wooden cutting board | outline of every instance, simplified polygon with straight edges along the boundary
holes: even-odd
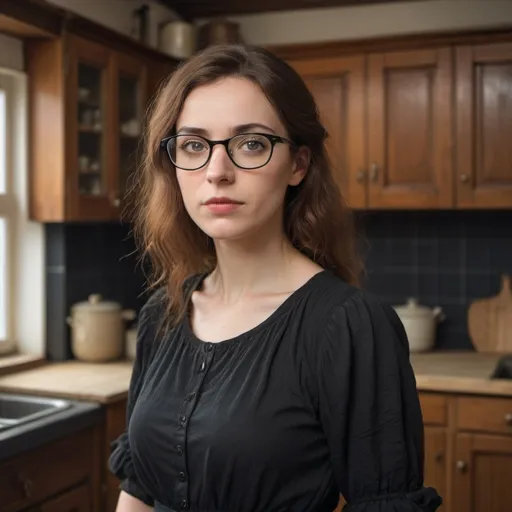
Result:
[[[512,353],[512,293],[511,278],[507,275],[502,275],[502,285],[500,293],[496,296],[477,300],[471,303],[468,312],[468,328],[471,339],[475,347],[479,352],[498,353]]]

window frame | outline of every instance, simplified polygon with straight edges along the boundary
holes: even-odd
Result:
[[[26,139],[23,127],[24,123],[26,92],[23,73],[0,67],[0,89],[5,95],[5,122],[6,126],[5,141],[5,190],[0,189],[0,218],[6,219],[5,232],[6,254],[0,254],[0,260],[5,257],[5,265],[6,273],[5,280],[4,311],[0,311],[0,315],[4,315],[5,327],[5,337],[0,334],[0,356],[11,354],[17,350],[16,327],[16,307],[17,301],[16,290],[18,251],[17,235],[19,219],[21,214],[17,194],[16,174],[20,167],[21,152],[26,150]]]

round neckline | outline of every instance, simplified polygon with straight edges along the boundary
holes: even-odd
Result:
[[[309,278],[309,279],[287,297],[270,315],[257,325],[233,337],[218,341],[209,341],[199,338],[193,331],[187,307],[187,314],[184,315],[181,324],[187,338],[194,346],[207,348],[210,345],[216,348],[227,348],[252,337],[272,324],[286,312],[298,299],[302,297],[315,282],[322,276],[327,274],[329,270],[323,269]],[[192,293],[198,289],[202,284],[208,273],[204,273],[196,276],[193,280],[193,290],[188,296],[189,306],[191,299]]]

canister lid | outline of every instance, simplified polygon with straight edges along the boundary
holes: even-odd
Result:
[[[121,307],[119,303],[112,301],[104,301],[101,294],[90,294],[87,301],[80,302],[72,306],[72,310],[75,311],[102,312],[120,311]]]

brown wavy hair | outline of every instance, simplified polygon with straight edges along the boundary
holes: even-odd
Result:
[[[149,289],[166,287],[167,318],[174,324],[185,314],[186,299],[182,291],[183,284],[188,276],[213,270],[216,264],[216,256],[213,242],[192,220],[186,211],[173,166],[160,144],[163,138],[174,133],[177,120],[188,95],[193,89],[225,77],[241,77],[251,80],[259,86],[275,109],[290,137],[299,146],[307,146],[311,152],[310,166],[301,184],[288,190],[285,200],[284,217],[284,231],[293,246],[324,268],[330,270],[351,284],[358,285],[363,264],[356,251],[356,238],[353,218],[333,178],[325,147],[326,131],[320,120],[315,101],[300,76],[285,62],[265,49],[243,45],[211,46],[186,61],[174,71],[160,89],[148,112],[144,144],[144,157],[136,185],[134,234],[143,259],[149,258],[152,270],[148,280]]]

